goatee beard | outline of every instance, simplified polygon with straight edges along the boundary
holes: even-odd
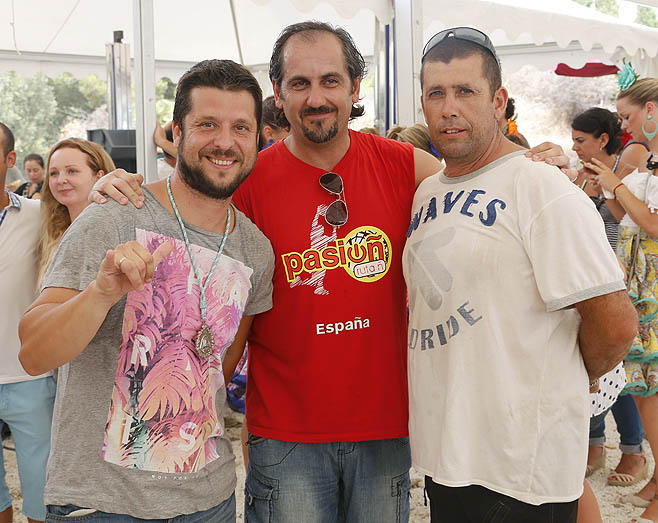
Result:
[[[320,129],[322,128],[314,129],[304,126],[302,128],[303,133],[306,139],[310,141],[318,144],[325,143],[333,139],[337,135],[338,131],[338,125],[335,121],[334,124],[326,130]]]

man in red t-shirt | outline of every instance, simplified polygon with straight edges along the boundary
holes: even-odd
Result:
[[[277,105],[283,109],[291,127],[291,136],[262,152],[253,172],[233,200],[271,240],[276,258],[272,312],[257,316],[249,339],[250,358],[246,406],[250,458],[246,488],[245,519],[251,521],[407,521],[409,516],[409,467],[405,292],[401,263],[415,185],[441,168],[431,155],[404,144],[348,130],[348,120],[364,113],[358,104],[360,83],[366,65],[348,33],[323,23],[306,22],[286,27],[275,44],[269,70]]]

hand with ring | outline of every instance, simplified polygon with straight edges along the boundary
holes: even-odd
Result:
[[[173,247],[170,242],[162,242],[152,254],[144,247],[136,241],[132,241],[118,245],[115,249],[107,251],[106,255],[100,266],[95,282],[95,289],[101,296],[109,301],[112,305],[119,301],[123,295],[133,290],[140,291],[144,289],[144,285],[152,281],[156,267],[171,253]]]
[[[88,197],[88,201],[102,204],[106,203],[108,197],[124,205],[130,201],[135,207],[140,208],[143,206],[144,198],[144,194],[141,188],[144,179],[142,175],[130,173],[122,169],[117,169],[101,177],[94,185]]]

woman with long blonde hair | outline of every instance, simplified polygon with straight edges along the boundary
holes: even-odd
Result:
[[[42,281],[56,251],[62,236],[71,223],[88,206],[88,195],[95,182],[104,174],[114,170],[115,166],[110,156],[100,145],[83,139],[67,138],[56,143],[49,153],[44,184],[41,193],[41,230],[39,250],[39,282]]]

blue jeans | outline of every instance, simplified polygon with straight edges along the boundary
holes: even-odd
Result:
[[[642,422],[635,401],[631,395],[619,396],[611,409],[617,425],[617,429],[620,435],[620,450],[624,453],[631,453],[635,454],[642,451],[642,443],[644,432]],[[608,411],[605,412],[595,417],[591,418],[590,424],[589,445],[603,445],[605,442],[605,416]]]
[[[10,428],[15,449],[23,501],[22,511],[27,518],[42,521],[47,513],[43,500],[43,492],[45,484],[46,468],[50,447],[51,425],[56,386],[52,376],[38,379],[14,383],[0,384],[0,426],[5,422]],[[0,449],[0,512],[11,506],[10,493],[5,481],[5,469],[2,451]]]
[[[361,523],[385,522],[389,523],[408,522],[410,513],[409,499],[410,485],[409,471],[411,460],[408,438],[402,438],[355,442],[307,443],[285,442],[249,435],[249,461],[245,490],[245,523],[334,523],[338,522]]]
[[[46,523],[58,523],[62,522],[71,523],[134,523],[138,522],[155,523],[236,523],[236,507],[235,494],[232,494],[229,498],[220,504],[208,510],[186,515],[181,515],[166,519],[142,519],[122,514],[107,513],[99,511],[94,511],[85,515],[86,510],[74,505],[59,506],[47,505]],[[71,514],[77,511],[84,512],[79,515]],[[120,499],[117,503],[120,507]]]

